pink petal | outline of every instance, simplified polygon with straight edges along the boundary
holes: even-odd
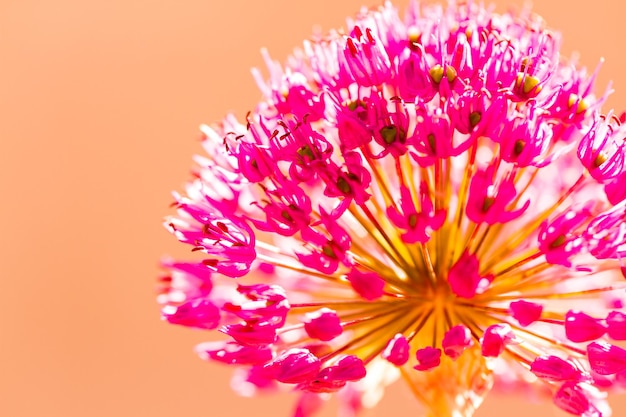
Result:
[[[307,314],[304,326],[306,333],[312,338],[324,341],[329,341],[342,334],[343,330],[340,320],[336,312],[327,308],[323,308],[315,312]]]
[[[565,327],[566,337],[573,342],[584,342],[598,339],[604,335],[607,329],[600,323],[600,321],[582,312],[569,310],[566,314],[565,319]]]
[[[523,300],[511,302],[509,308],[512,315],[518,322],[521,326],[525,327],[531,324],[539,319],[543,310],[543,306],[539,304],[530,302]]]
[[[614,340],[626,340],[626,314],[615,311],[609,313],[606,319],[608,330],[607,332],[610,338]]]
[[[592,370],[600,375],[612,375],[626,370],[626,350],[614,345],[604,342],[592,342],[587,347],[587,356]]]
[[[463,325],[457,325],[448,330],[442,341],[442,346],[445,354],[449,357],[454,360],[458,359],[465,349],[473,345],[472,335],[469,329]]]
[[[540,378],[552,381],[579,381],[582,375],[581,373],[573,364],[558,357],[550,355],[551,356],[542,356],[538,357],[532,362],[530,370],[535,375]]]
[[[469,299],[475,296],[481,280],[479,273],[479,263],[476,255],[470,255],[468,251],[465,251],[449,270],[448,275],[448,281],[452,291],[455,294],[459,297]]]
[[[401,334],[396,334],[389,342],[386,347],[382,354],[382,357],[387,360],[391,363],[397,366],[402,366],[408,361],[410,352],[410,347],[407,338]]]
[[[481,344],[481,352],[484,357],[498,357],[505,349],[506,345],[515,339],[515,336],[512,331],[511,327],[507,324],[497,324],[487,327],[483,336]]]
[[[601,417],[600,413],[596,411],[582,387],[571,381],[564,383],[555,395],[553,400],[556,405],[563,410],[571,414],[587,417]],[[597,413],[590,414],[594,409]]]
[[[326,369],[330,370],[328,373],[329,379],[344,381],[356,381],[365,377],[367,372],[364,364],[362,360],[356,356],[352,355],[349,355],[344,357],[334,365]]]
[[[427,371],[432,369],[440,365],[441,359],[441,349],[436,348],[430,347],[423,348],[416,351],[416,356],[418,363],[414,368],[414,369],[422,371]]]
[[[273,377],[280,382],[292,384],[297,384],[305,382],[315,377],[318,373],[321,367],[321,363],[318,358],[305,349],[298,349],[294,348],[286,351],[272,361],[266,364],[264,368],[268,370]]]
[[[376,300],[383,296],[383,290],[386,282],[375,272],[362,272],[355,268],[354,268],[346,276],[356,293],[367,300]]]
[[[177,324],[189,327],[204,329],[214,329],[219,325],[220,317],[219,308],[210,301],[206,299],[196,299],[177,306],[167,305],[162,308],[162,318],[173,324]]]

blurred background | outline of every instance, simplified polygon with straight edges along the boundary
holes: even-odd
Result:
[[[239,416],[290,416],[294,398],[286,395],[256,399],[239,399],[229,388],[230,370],[200,361],[191,350],[196,343],[207,340],[207,334],[161,323],[154,295],[162,255],[186,256],[188,248],[178,244],[161,226],[162,217],[170,213],[170,190],[180,189],[189,177],[192,154],[200,152],[198,124],[215,122],[231,111],[241,117],[261,98],[248,70],[262,64],[259,48],[267,45],[273,57],[283,62],[290,50],[310,35],[316,24],[324,30],[343,26],[345,17],[354,14],[362,4],[377,5],[381,0],[254,1],[183,0],[0,0],[0,381],[0,417],[115,417],[168,416],[202,417]],[[623,45],[623,7],[616,1],[559,0],[535,4],[534,9],[563,34],[565,56],[579,50],[582,64],[593,69],[602,56],[606,58],[599,81],[599,93],[611,78],[617,91],[609,100],[609,106],[623,109],[626,96],[626,56]],[[551,404],[529,404],[526,398],[513,395],[491,396],[477,416],[562,416]],[[395,385],[378,407],[364,416],[415,416],[417,409],[407,389]],[[618,417],[626,411],[626,396],[611,399]],[[511,3],[519,8],[521,0],[498,1],[496,10],[505,11]],[[336,407],[331,403],[321,415],[334,416]],[[409,0],[397,2],[402,10]]]

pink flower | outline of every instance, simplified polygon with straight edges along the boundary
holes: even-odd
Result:
[[[306,333],[312,338],[324,341],[329,341],[340,335],[343,331],[340,319],[336,312],[327,308],[323,308],[318,311],[312,313],[308,313],[304,326]]]
[[[381,298],[384,292],[385,280],[376,273],[374,272],[363,272],[355,268],[353,268],[346,276],[347,279],[356,293],[363,298],[370,301]]]
[[[184,193],[174,195],[176,214],[164,221],[168,230],[195,253],[195,261],[165,261],[158,298],[165,322],[221,333],[225,340],[202,343],[195,349],[201,358],[237,367],[235,384],[244,396],[285,387],[301,394],[294,415],[305,417],[320,407],[327,394],[336,392],[342,407],[354,413],[379,398],[383,388],[401,374],[432,415],[471,415],[496,379],[550,394],[556,406],[577,416],[601,416],[604,393],[622,384],[626,373],[626,351],[609,340],[626,340],[625,283],[622,271],[626,271],[625,128],[612,112],[602,116],[600,107],[607,96],[594,93],[596,75],[560,58],[558,38],[532,13],[498,15],[474,2],[423,7],[414,1],[403,19],[389,2],[375,10],[363,10],[344,30],[308,41],[283,67],[264,52],[270,79],[253,72],[265,98],[240,122],[232,115],[212,127],[203,126],[206,153]]]
[[[190,327],[205,329],[214,329],[219,325],[220,317],[220,313],[219,308],[214,305],[211,301],[199,298],[176,306],[172,305],[167,305],[162,308],[162,318],[172,324],[178,324]]]
[[[535,358],[531,365],[530,371],[538,377],[545,380],[560,381],[576,381],[580,380],[582,376],[582,372],[576,368],[574,364],[558,357],[554,356],[542,356]]]
[[[565,332],[568,339],[574,342],[583,342],[596,340],[603,336],[606,332],[605,326],[598,320],[586,314],[579,311],[570,311],[565,314]]]
[[[386,348],[382,353],[382,357],[387,360],[391,363],[397,366],[401,366],[405,364],[409,359],[410,353],[410,346],[409,342],[405,336],[401,334],[396,334],[393,339],[390,340]]]
[[[441,349],[428,346],[424,348],[417,350],[416,355],[417,365],[414,366],[414,369],[421,371],[427,371],[435,368],[439,366],[441,362]]]
[[[458,359],[466,349],[470,348],[474,343],[470,329],[463,325],[456,325],[448,330],[442,340],[442,347],[445,354],[453,360]]]
[[[497,324],[489,326],[485,331],[482,339],[481,340],[481,349],[483,357],[498,357],[504,352],[507,346],[515,340],[515,335],[510,325],[506,324]]]
[[[388,206],[387,215],[393,224],[398,227],[407,230],[400,236],[405,243],[416,243],[414,242],[426,243],[430,238],[432,232],[441,228],[445,220],[446,211],[442,210],[435,212],[429,194],[428,188],[426,183],[422,182],[420,186],[420,202],[421,212],[417,211],[411,192],[406,186],[402,186],[400,191],[401,195],[400,205],[402,209],[401,213],[395,205]]]
[[[510,209],[512,204],[517,195],[514,183],[514,179],[511,176],[501,177],[499,185],[496,185],[494,180],[495,172],[495,166],[491,165],[484,170],[480,170],[473,175],[470,185],[466,212],[467,216],[472,222],[479,223],[484,222],[490,225],[498,223],[507,223],[522,215],[528,207],[531,201],[527,201],[524,206],[518,209]]]
[[[587,352],[590,365],[593,371],[601,375],[613,375],[626,370],[626,350],[617,346],[604,342],[593,342],[587,346]]]
[[[289,384],[295,384],[305,382],[311,380],[319,371],[321,364],[318,358],[306,349],[289,349],[276,358],[268,362],[264,367],[277,381]]]
[[[518,300],[510,303],[509,310],[511,314],[520,325],[524,327],[528,326],[533,323],[540,319],[543,310],[543,306],[539,304],[530,302],[523,300]]]

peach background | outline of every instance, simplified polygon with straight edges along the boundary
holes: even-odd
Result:
[[[160,257],[167,253],[179,256],[186,252],[160,225],[162,217],[169,213],[170,190],[179,189],[188,177],[192,153],[200,152],[197,125],[220,119],[228,110],[242,116],[260,97],[249,73],[249,67],[263,65],[258,50],[266,45],[280,61],[319,23],[325,30],[342,25],[344,17],[353,14],[364,0],[287,1],[209,0],[0,0],[0,232],[0,417],[186,416],[288,416],[293,403],[290,396],[241,400],[228,389],[229,370],[198,360],[190,349],[207,335],[163,324],[159,320],[154,291]],[[584,64],[593,68],[602,54],[607,58],[600,80],[601,89],[612,77],[619,92],[612,96],[610,105],[619,107],[626,97],[626,58],[623,47],[623,10],[607,1],[561,0],[535,4],[535,9],[564,34],[566,54],[579,49]],[[528,405],[522,397],[491,397],[477,416],[499,415],[504,410],[508,417],[534,415],[558,416],[553,406]],[[382,405],[365,416],[414,416],[417,411],[408,392],[400,386],[390,390]],[[626,409],[626,397],[613,400],[619,417]],[[334,415],[332,403],[324,415]]]

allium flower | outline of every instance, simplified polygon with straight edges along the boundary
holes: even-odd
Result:
[[[302,394],[295,414],[309,415],[329,393],[337,392],[351,412],[378,402],[384,386],[402,376],[430,416],[470,416],[495,382],[551,393],[554,404],[571,414],[590,417],[610,414],[605,394],[626,381],[626,351],[613,341],[626,339],[622,258],[626,256],[626,178],[623,117],[599,112],[609,91],[597,97],[592,93],[595,76],[559,57],[559,37],[528,11],[500,15],[475,4],[452,4],[448,7],[412,5],[403,20],[389,3],[375,10],[363,10],[345,31],[307,41],[283,67],[266,56],[269,80],[254,72],[265,98],[240,123],[231,115],[215,127],[203,127],[207,157],[197,157],[197,173],[183,195],[175,194],[177,214],[166,221],[167,229],[202,255],[201,261],[164,262],[169,271],[161,297],[164,321],[196,328],[219,330],[225,338],[197,346],[200,357],[237,367],[235,386],[246,396],[287,386]]]

